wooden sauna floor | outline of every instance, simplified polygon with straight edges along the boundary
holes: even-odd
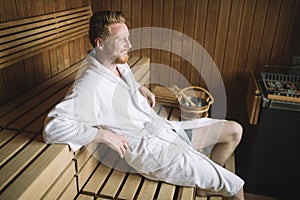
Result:
[[[245,200],[282,200],[284,199],[280,199],[273,197],[266,196],[254,194],[249,193],[245,193]]]

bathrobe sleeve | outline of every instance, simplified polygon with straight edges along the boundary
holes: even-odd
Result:
[[[44,125],[43,136],[46,143],[61,143],[68,144],[73,151],[76,151],[83,146],[93,141],[95,137],[98,130],[94,113],[95,112],[93,104],[91,101],[92,97],[87,91],[81,88],[71,88],[64,99],[51,110],[48,114]]]

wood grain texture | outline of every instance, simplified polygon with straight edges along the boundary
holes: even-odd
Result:
[[[261,70],[263,65],[268,64],[278,65],[291,63],[292,56],[300,54],[300,27],[298,21],[300,4],[299,0],[261,0],[231,0],[225,1],[215,0],[211,1],[205,0],[188,0],[183,1],[171,0],[157,0],[143,1],[139,0],[117,1],[104,0],[100,1],[75,0],[70,3],[65,0],[52,1],[48,0],[41,1],[37,0],[20,0],[18,4],[14,1],[8,1],[0,0],[0,22],[4,22],[51,13],[87,5],[91,5],[94,11],[110,9],[123,11],[126,17],[129,28],[150,27],[161,27],[181,32],[194,39],[198,44],[202,45],[212,58],[222,75],[226,88],[229,116],[236,118],[245,113],[245,106],[236,107],[237,102],[244,101],[245,91],[251,70]],[[208,79],[213,82],[214,75],[210,68],[203,65],[198,69],[193,66],[180,55],[175,55],[170,51],[182,43],[172,41],[172,35],[162,35],[161,45],[165,45],[169,52],[158,49],[145,49],[132,52],[133,55],[150,57],[151,62],[165,65],[177,70],[188,80],[190,84],[204,86],[211,83],[205,83],[202,78],[203,75],[212,76]],[[69,42],[69,53],[67,53],[66,46],[63,46],[64,68],[73,63],[86,52],[88,43],[80,39],[76,42]],[[183,84],[177,75],[171,75],[171,71],[158,66],[151,69],[151,80],[156,83],[171,84],[178,81],[178,85]],[[21,91],[11,91],[9,84],[20,85],[22,81],[14,83],[13,78],[7,78],[9,71],[1,70],[0,79],[5,85],[0,88],[0,104],[18,95]],[[42,57],[43,79],[49,78],[62,70],[61,62],[59,57],[56,66],[48,65],[46,60],[55,61],[55,55],[49,54],[49,59],[43,51]],[[195,48],[195,45],[191,45],[192,59],[196,59],[198,63],[203,61],[202,52]],[[149,43],[153,42],[154,35],[148,34],[141,37],[142,42]],[[26,73],[26,79],[33,79],[37,77],[34,70],[30,70]],[[84,46],[82,52],[76,54],[77,45]],[[29,83],[21,92],[30,89],[33,85]],[[56,55],[61,51],[60,47],[55,47]],[[181,54],[190,53],[182,51],[183,47],[179,47]],[[34,80],[33,83],[41,82]],[[25,5],[36,5],[30,7]]]
[[[87,39],[87,31],[83,32],[84,30],[83,26],[87,27],[89,25],[86,22],[79,27],[80,21],[84,17],[79,15],[74,19],[69,19],[72,7],[78,11],[84,9],[84,6],[89,6],[90,2],[86,0],[75,0],[70,3],[65,0],[48,1],[30,0],[21,0],[17,3],[14,1],[5,1],[1,0],[0,4],[3,11],[0,16],[0,31],[1,35],[12,34],[4,37],[1,37],[0,42],[1,49],[0,54],[1,59],[0,80],[1,84],[0,89],[0,106],[17,96],[31,89],[39,84],[63,71],[71,65],[85,57],[88,49],[91,49]],[[61,14],[67,14],[60,19],[63,19],[55,24],[50,20],[47,20],[49,16],[61,16]],[[28,24],[24,27],[20,28],[14,25],[18,22]],[[73,48],[66,48],[71,40],[76,40],[74,44]],[[61,32],[56,33],[56,27],[65,24]],[[37,22],[42,19],[45,20],[47,26],[44,26],[42,21]],[[68,29],[74,31],[74,34],[68,34]],[[60,39],[54,37],[53,34],[58,34]],[[86,36],[79,37],[80,32]],[[7,29],[13,25],[14,29]],[[15,54],[14,52],[21,52],[21,54]],[[36,23],[33,27],[30,23]],[[40,28],[35,26],[41,24]],[[15,77],[10,77],[13,73]],[[25,27],[28,29],[25,33]],[[4,67],[9,69],[1,69]]]
[[[296,22],[300,15],[296,10],[299,10],[299,0],[264,0],[260,1],[244,0],[233,0],[225,1],[215,0],[211,1],[203,0],[188,0],[190,1],[164,0],[160,1],[154,0],[145,2],[140,0],[135,1],[122,1],[121,9],[127,17],[130,29],[138,23],[142,27],[148,27],[150,23],[154,27],[160,27],[178,31],[183,33],[193,38],[198,44],[202,45],[212,58],[220,72],[225,85],[228,99],[228,116],[235,118],[239,117],[247,111],[244,105],[237,106],[238,102],[245,101],[245,92],[251,71],[256,70],[261,70],[263,65],[268,64],[290,64],[293,55],[299,55],[300,47],[300,25]],[[185,77],[191,85],[197,85],[204,86],[208,84],[215,84],[210,82],[214,82],[214,72],[208,67],[203,65],[198,69],[191,65],[185,60],[182,59],[182,55],[174,55],[172,52],[172,46],[177,48],[176,42],[172,41],[172,35],[162,35],[162,40],[167,41],[161,44],[165,45],[169,52],[162,51],[158,49],[150,49],[150,58],[151,62],[163,64],[179,71],[182,77]],[[177,81],[178,85],[183,84],[178,78],[178,75],[172,75],[170,70],[166,70],[161,67],[153,67],[151,70],[151,80],[157,83],[161,83],[165,85],[171,84]],[[198,63],[213,64],[202,60],[202,53],[199,49],[195,49],[195,45],[191,45],[192,59],[196,59]],[[102,5],[109,5],[105,7],[97,6],[97,2],[92,1],[93,8],[100,10],[106,8],[112,8],[109,0],[103,0]],[[209,76],[207,83],[204,82],[201,76]],[[142,50],[141,53],[149,55],[149,50]],[[181,54],[188,53],[182,51],[183,47],[179,47]],[[139,51],[133,53],[139,55]],[[152,16],[149,14],[152,9]]]

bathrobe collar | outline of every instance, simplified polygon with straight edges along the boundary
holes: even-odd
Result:
[[[117,77],[117,76],[106,67],[101,64],[96,58],[96,54],[95,50],[92,50],[86,59],[87,65],[91,67],[94,71],[114,83],[119,84],[126,89],[129,89],[132,94],[136,92],[140,85],[136,83],[132,73],[130,73],[130,69],[127,63],[125,64],[118,64],[117,67],[119,71],[122,76],[122,78]]]

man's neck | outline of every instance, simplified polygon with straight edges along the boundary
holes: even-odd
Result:
[[[118,77],[122,77],[121,73],[120,72],[117,67],[118,63],[117,63],[113,60],[109,59],[108,57],[104,56],[103,55],[98,53],[97,55],[97,59],[102,65],[110,70],[114,74]]]

